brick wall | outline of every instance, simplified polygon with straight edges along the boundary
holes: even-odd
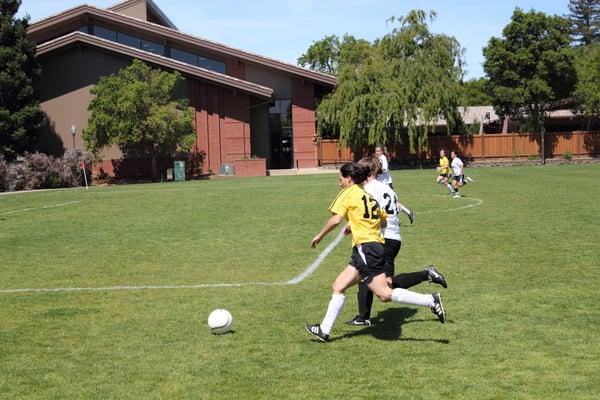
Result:
[[[292,113],[293,135],[294,159],[294,167],[303,168],[317,167],[318,163],[316,137],[315,112],[314,95],[314,85],[309,82],[294,78],[292,78]]]

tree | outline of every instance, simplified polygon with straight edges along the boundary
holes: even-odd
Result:
[[[303,55],[298,58],[298,64],[320,72],[336,75],[338,74],[339,65],[360,64],[364,58],[368,56],[370,49],[370,44],[367,40],[361,39],[357,39],[351,35],[346,35],[341,39],[335,35],[330,35],[319,41],[315,41]]]
[[[483,78],[474,78],[467,81],[462,84],[462,93],[461,106],[473,106],[492,105],[492,99],[488,92],[488,79],[481,77]]]
[[[577,100],[579,112],[588,117],[588,130],[593,118],[600,118],[600,44],[585,46],[579,49],[575,62],[577,74],[577,83],[575,87],[574,95]]]
[[[338,70],[339,84],[335,91],[325,96],[317,108],[318,131],[320,135],[326,129],[332,128],[339,133],[340,142],[356,151],[376,143],[393,146],[399,143],[407,144],[412,152],[424,144],[428,133],[440,116],[446,119],[450,130],[460,119],[457,110],[460,93],[460,80],[462,76],[462,50],[455,38],[429,32],[424,11],[416,10],[403,17],[390,19],[391,24],[398,22],[400,26],[372,44],[368,52],[361,54],[359,64],[340,62]],[[435,13],[429,13],[430,20],[435,17]]]
[[[183,79],[178,72],[171,73],[157,69],[153,69],[136,58],[129,67],[120,70],[118,74],[104,77],[90,91],[95,97],[87,108],[92,113],[87,127],[82,134],[87,148],[97,157],[101,150],[110,145],[117,145],[125,155],[142,155],[150,158],[152,162],[152,178],[156,178],[156,160],[158,156],[174,156],[177,151],[187,152],[192,148],[195,138],[192,112],[187,106],[187,99],[175,100],[173,94],[175,87]]]
[[[7,160],[11,160],[27,151],[33,151],[39,136],[38,128],[43,118],[33,85],[40,79],[41,71],[36,58],[36,46],[26,39],[29,17],[16,19],[15,16],[21,4],[21,0],[0,0],[0,152]]]
[[[587,45],[595,43],[600,43],[600,0],[569,0],[568,8],[570,12],[569,16],[572,26],[572,32],[573,40],[578,43],[583,45]]]
[[[541,12],[525,12],[517,8],[513,13],[511,21],[503,30],[503,38],[492,37],[484,49],[484,70],[489,78],[489,86],[496,112],[499,116],[506,116],[523,121],[530,120],[533,131],[542,132],[546,108],[551,102],[569,97],[576,79],[573,63],[573,52],[570,46],[569,25],[567,20],[558,16],[549,16]]]

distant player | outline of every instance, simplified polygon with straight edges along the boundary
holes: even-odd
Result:
[[[471,182],[475,181],[472,178],[464,176],[464,164],[458,156],[455,151],[451,151],[451,155],[452,163],[451,161],[452,175],[452,186],[453,190],[452,197],[455,198],[460,198],[459,188],[467,184],[467,182]]]
[[[448,159],[445,154],[445,149],[440,150],[440,155],[439,166],[437,167],[438,175],[436,179],[436,183],[440,184],[446,187],[450,195],[452,195],[454,191],[452,185],[450,185],[449,180],[451,176],[450,169],[450,165]]]

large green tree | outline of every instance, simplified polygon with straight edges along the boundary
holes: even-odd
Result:
[[[457,113],[460,96],[460,83],[463,73],[462,49],[455,38],[430,32],[426,21],[428,15],[423,11],[415,10],[400,18],[391,18],[390,22],[400,25],[372,44],[368,52],[361,52],[359,57],[354,59],[359,63],[340,62],[338,69],[339,84],[335,91],[327,95],[317,107],[318,130],[321,135],[324,130],[332,129],[338,133],[341,143],[355,150],[378,143],[394,147],[398,143],[409,146],[412,151],[421,147],[436,121],[441,117],[445,118],[450,129],[461,121]],[[428,18],[433,19],[436,14],[430,13]]]
[[[39,135],[38,127],[43,118],[33,85],[41,77],[41,71],[36,58],[36,46],[26,39],[29,17],[17,19],[15,16],[21,4],[21,0],[0,0],[0,154],[9,160],[13,159],[18,155],[34,149]]]
[[[326,36],[325,38],[314,42],[304,54],[297,60],[299,65],[318,71],[334,75],[338,75],[339,65],[359,65],[369,54],[371,45],[369,41],[362,39],[358,39],[351,35],[345,34],[342,39],[335,35]]]
[[[503,38],[492,37],[484,49],[484,69],[489,78],[489,84],[493,101],[497,114],[503,116],[507,115],[514,119],[530,122],[532,131],[539,132],[543,129],[545,112],[551,103],[568,97],[573,89],[576,79],[573,63],[573,51],[570,46],[569,23],[566,19],[558,16],[551,16],[535,11],[525,12],[518,8],[514,11],[509,23],[503,30]]]
[[[152,177],[156,178],[156,159],[160,156],[173,156],[179,151],[187,152],[192,148],[195,138],[192,112],[187,106],[187,99],[175,99],[174,93],[177,85],[183,79],[178,72],[171,73],[158,69],[154,69],[136,58],[129,67],[120,70],[118,74],[102,78],[90,91],[95,96],[88,108],[91,113],[87,128],[82,132],[87,147],[96,157],[101,150],[110,145],[117,145],[124,154],[149,157],[152,161]]]
[[[577,74],[577,83],[575,88],[574,95],[577,101],[579,111],[588,118],[588,130],[593,119],[600,120],[600,44],[590,45],[579,48],[575,62]]]
[[[569,16],[572,26],[572,33],[574,41],[580,44],[585,45],[600,43],[600,0],[569,0],[568,8],[570,12]]]
[[[461,106],[473,106],[492,105],[492,99],[488,92],[488,79],[481,77],[483,78],[474,78],[464,82],[462,85],[462,91]]]

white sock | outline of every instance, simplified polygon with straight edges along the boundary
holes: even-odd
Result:
[[[345,300],[345,296],[342,294],[335,294],[334,292],[328,306],[327,311],[320,326],[323,333],[330,334],[330,333],[337,318],[344,306]]]
[[[401,211],[408,215],[410,214],[410,210],[403,206],[401,206]]]
[[[450,194],[451,192],[451,194],[454,193],[454,188],[449,184],[446,185],[446,186]]]
[[[426,295],[400,288],[397,288],[392,290],[392,301],[407,304],[431,307],[434,305],[433,296],[431,295]]]

